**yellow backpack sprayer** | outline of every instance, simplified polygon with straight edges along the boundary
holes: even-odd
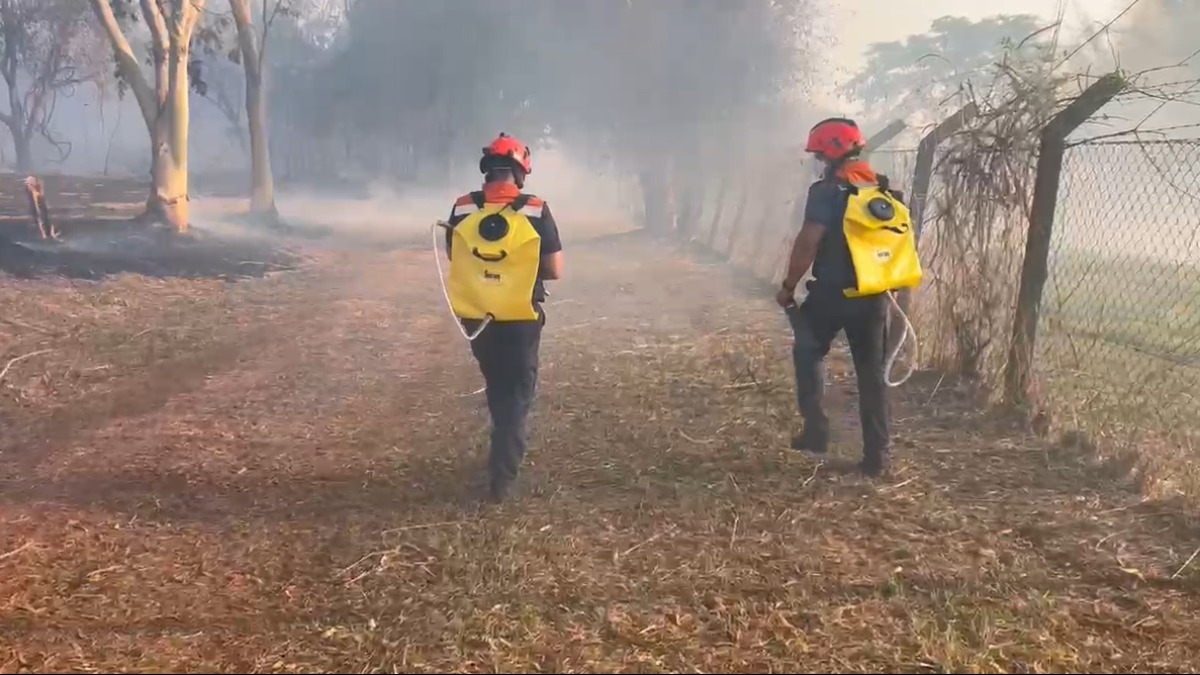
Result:
[[[885,293],[892,307],[904,325],[904,332],[891,353],[886,356],[884,378],[887,386],[896,387],[907,381],[915,371],[917,361],[914,357],[906,374],[898,380],[892,380],[890,374],[905,343],[911,336],[914,353],[917,348],[917,334],[909,318],[896,300],[896,290],[920,286],[923,276],[918,254],[915,234],[909,210],[896,193],[889,189],[886,177],[880,176],[880,184],[850,184],[848,201],[843,226],[857,281],[856,287],[843,291],[848,298]]]
[[[482,191],[471,194],[474,209],[455,226],[440,220],[432,226],[433,249],[444,296],[464,338],[474,340],[494,321],[531,321],[539,318],[533,304],[533,291],[537,281],[540,261],[540,236],[527,216],[522,212],[528,200],[528,195],[520,195],[509,204],[486,204]],[[448,276],[444,273],[438,244],[439,228],[449,233],[450,270]],[[475,331],[468,331],[463,321],[480,321]]]

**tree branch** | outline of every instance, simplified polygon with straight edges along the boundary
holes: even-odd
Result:
[[[183,16],[176,22],[181,30],[181,36],[186,36],[190,38],[204,12],[207,0],[183,0],[182,6],[183,12]]]
[[[273,24],[280,13],[283,4],[286,0],[273,0],[271,12],[267,17],[267,4],[268,0],[263,0],[263,12],[264,18],[262,31],[258,49],[258,68],[260,73],[262,72],[266,54],[268,37]]]
[[[166,106],[168,94],[168,74],[167,70],[168,54],[170,46],[170,36],[166,20],[160,0],[141,0],[142,13],[145,21],[151,32],[151,48],[155,70],[154,92],[156,100],[156,119],[159,112]]]
[[[3,22],[3,40],[4,46],[3,61],[0,65],[0,71],[7,85],[11,89],[16,86],[16,76],[18,61],[18,50],[20,41],[23,37],[23,18],[14,14],[15,10],[6,2],[0,9],[0,16]]]
[[[111,0],[89,0],[95,13],[113,48],[119,70],[132,89],[148,129],[152,132],[158,113],[158,106],[154,92],[147,81],[130,44],[124,34],[113,12]]]
[[[142,13],[150,30],[152,39],[157,49],[161,49],[164,56],[168,47],[168,30],[165,18],[161,8],[156,0],[141,0]]]

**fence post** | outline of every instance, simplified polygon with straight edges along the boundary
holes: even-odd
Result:
[[[923,221],[934,168],[937,148],[942,140],[956,133],[979,112],[975,103],[969,103],[945,119],[920,140],[915,162],[913,180],[910,192],[907,196],[911,211],[915,236],[919,239],[923,229]],[[904,313],[911,316],[913,289],[904,288],[897,293],[897,302]],[[891,313],[889,319],[887,335],[889,353],[903,336],[903,331],[891,330]]]
[[[1032,205],[1008,357],[1005,372],[1005,398],[1011,405],[1022,406],[1027,404],[1032,375],[1039,310],[1048,273],[1048,260],[1066,146],[1066,137],[1125,89],[1126,81],[1119,73],[1111,73],[1096,81],[1053,118],[1041,131]]]
[[[911,192],[909,199],[912,206],[913,225],[918,238],[922,232],[934,167],[937,147],[942,140],[958,132],[979,112],[975,103],[969,103],[945,119],[921,139],[918,146]]]
[[[898,119],[893,121],[881,130],[870,137],[866,141],[866,147],[862,154],[863,159],[868,158],[872,151],[885,145],[905,131],[907,128],[907,124],[903,119]]]

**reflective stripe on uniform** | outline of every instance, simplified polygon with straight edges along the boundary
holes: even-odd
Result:
[[[455,217],[465,216],[480,210],[474,203],[469,202],[465,204],[455,204],[452,215]]]

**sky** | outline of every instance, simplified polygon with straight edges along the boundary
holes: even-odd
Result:
[[[839,37],[833,60],[840,77],[847,77],[864,64],[863,52],[873,42],[901,40],[910,35],[926,32],[933,21],[941,16],[954,15],[977,19],[995,15],[1028,13],[1045,17],[1048,22],[1054,20],[1059,0],[836,0],[830,11],[830,27]],[[1101,25],[1115,16],[1129,4],[1129,0],[1065,0],[1064,26],[1069,33],[1081,33],[1088,25]],[[837,30],[844,25],[847,30]]]

